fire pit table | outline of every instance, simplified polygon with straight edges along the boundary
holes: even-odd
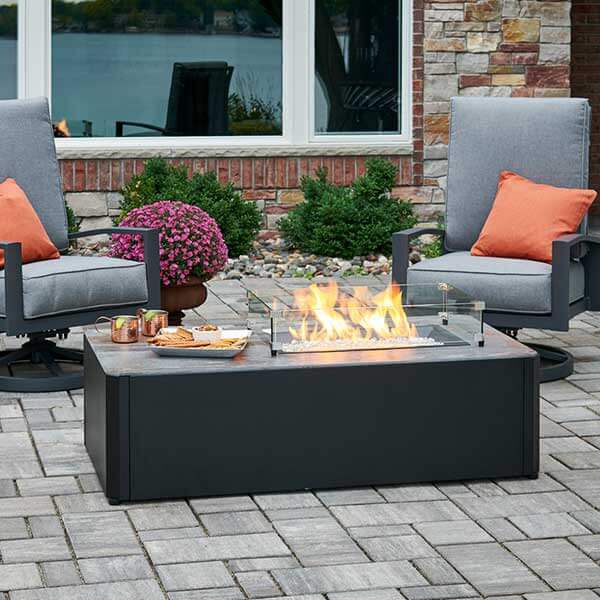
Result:
[[[534,351],[482,323],[483,304],[472,301],[447,285],[375,290],[312,287],[298,292],[295,298],[265,298],[250,294],[248,315],[241,317],[255,331],[246,350],[234,359],[160,358],[143,342],[126,346],[111,344],[108,333],[85,333],[85,443],[110,503],[154,499],[521,476],[536,477],[538,470],[538,357]]]

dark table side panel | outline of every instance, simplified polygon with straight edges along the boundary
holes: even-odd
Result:
[[[411,482],[512,476],[523,475],[524,408],[525,386],[534,386],[524,367],[527,360],[514,359],[443,364],[404,364],[364,367],[343,367],[272,372],[234,372],[197,376],[189,375],[132,377],[130,381],[131,499],[163,498]]]
[[[84,439],[85,445],[104,489],[106,489],[107,474],[108,470],[107,419],[106,411],[107,407],[107,380],[104,373],[94,352],[92,351],[88,340],[84,337],[84,411],[85,415],[84,426]]]

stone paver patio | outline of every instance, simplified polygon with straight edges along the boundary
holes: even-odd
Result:
[[[108,506],[81,441],[82,393],[26,394],[0,394],[0,600],[231,600],[288,596],[303,600],[409,600],[483,598],[542,600],[591,600],[600,598],[600,314],[587,313],[573,321],[570,333],[525,332],[527,336],[569,348],[577,358],[576,372],[569,380],[543,385],[541,406],[542,474],[538,480],[505,480],[248,496],[114,506]],[[215,281],[208,301],[200,311],[204,316],[228,314],[244,302],[243,284],[266,290],[306,284],[296,280]],[[75,333],[68,343],[80,344],[81,332]]]

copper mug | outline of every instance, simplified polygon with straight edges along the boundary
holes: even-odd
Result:
[[[161,329],[168,327],[168,312],[163,310],[144,309],[140,309],[137,311],[137,315],[139,322],[139,328],[142,335],[148,337],[153,337],[157,335]]]
[[[139,338],[138,321],[137,316],[127,315],[119,315],[121,316],[107,317],[99,317],[96,321],[95,325],[96,329],[99,333],[103,333],[98,328],[98,323],[104,320],[111,323],[111,339],[113,343],[125,344],[137,342]]]

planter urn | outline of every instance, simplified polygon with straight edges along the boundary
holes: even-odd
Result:
[[[168,321],[170,326],[180,326],[184,315],[184,310],[191,309],[199,306],[205,302],[207,297],[207,289],[202,279],[192,276],[186,283],[175,286],[161,286],[161,308],[169,313]]]

